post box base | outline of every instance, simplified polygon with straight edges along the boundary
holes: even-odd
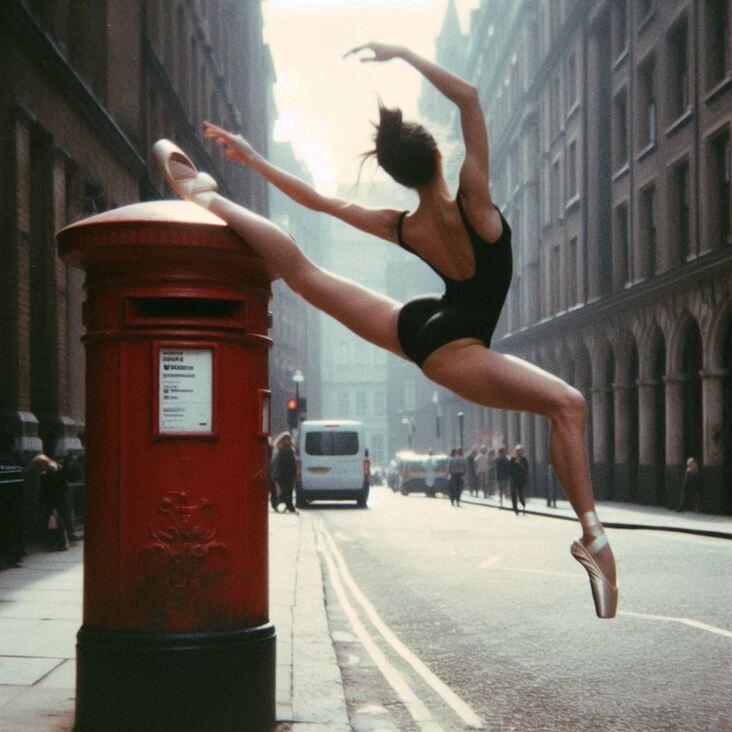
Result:
[[[274,625],[268,625],[230,632],[181,634],[101,630],[82,627],[77,636],[77,690],[75,732],[139,732],[146,730],[186,732],[216,731],[266,730],[275,721],[275,688],[276,642]]]

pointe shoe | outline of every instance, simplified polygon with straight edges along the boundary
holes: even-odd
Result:
[[[204,172],[199,172],[191,160],[179,147],[169,140],[162,139],[157,141],[153,147],[153,154],[168,184],[175,193],[185,200],[189,200],[207,209],[214,193],[219,189],[216,181],[208,174]]]
[[[584,567],[588,574],[597,616],[601,618],[612,618],[616,616],[618,596],[618,587],[610,584],[594,558],[609,542],[593,511],[594,523],[590,523],[588,528],[594,536],[593,540],[587,547],[579,541],[574,541],[570,548],[571,555]]]

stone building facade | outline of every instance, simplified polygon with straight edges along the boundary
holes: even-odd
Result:
[[[263,179],[223,158],[222,152],[201,141],[201,121],[208,118],[244,132],[258,149],[266,151],[269,138],[273,69],[269,49],[262,41],[261,5],[227,0],[144,0],[139,2],[91,0],[8,0],[0,4],[0,42],[4,51],[0,69],[0,195],[5,203],[1,208],[0,279],[0,429],[12,435],[15,453],[25,461],[41,450],[60,457],[80,449],[84,422],[84,356],[80,341],[82,333],[82,276],[57,258],[54,232],[68,223],[105,209],[168,194],[149,156],[152,143],[160,137],[170,137],[190,152],[196,163],[216,176],[223,190],[256,211],[267,215],[267,188]]]
[[[687,456],[697,457],[703,469],[703,510],[732,513],[732,231],[730,227],[730,134],[732,126],[732,74],[729,0],[484,0],[473,17],[465,74],[478,87],[487,116],[491,146],[491,177],[494,197],[513,227],[515,279],[492,345],[555,372],[584,392],[590,408],[588,439],[597,497],[674,507],[678,502]],[[524,443],[533,466],[535,492],[542,492],[548,451],[548,420],[530,415],[467,407],[475,424],[507,444]]]

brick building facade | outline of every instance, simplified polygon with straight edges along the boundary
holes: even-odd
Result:
[[[84,357],[81,343],[82,275],[58,260],[54,232],[73,221],[105,209],[168,194],[150,158],[151,144],[160,137],[172,138],[191,154],[195,162],[215,175],[224,191],[257,212],[268,214],[267,184],[258,175],[225,160],[221,151],[203,143],[200,132],[203,118],[243,132],[258,149],[266,152],[269,139],[274,73],[269,50],[263,42],[260,4],[227,0],[122,0],[8,0],[0,5],[0,42],[4,50],[0,70],[0,193],[2,197],[0,255],[0,428],[12,434],[16,454],[26,461],[41,450],[60,457],[80,449],[84,418]]]

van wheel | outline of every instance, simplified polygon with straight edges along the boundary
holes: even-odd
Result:
[[[295,504],[297,508],[305,508],[307,505],[307,501],[302,497],[300,492],[298,491],[296,494],[295,500]]]
[[[362,496],[357,499],[357,506],[360,508],[366,508],[367,506],[367,496]]]

